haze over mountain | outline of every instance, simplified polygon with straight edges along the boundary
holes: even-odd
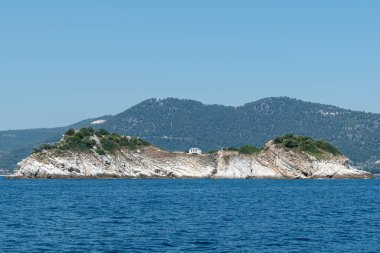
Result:
[[[90,119],[65,127],[49,129],[12,130],[0,132],[0,168],[8,170],[16,167],[16,163],[31,153],[32,149],[43,143],[59,141],[62,135],[67,129],[85,127],[104,128],[112,132],[140,137],[157,146],[170,150],[186,150],[190,147],[198,147],[206,151],[216,149],[233,146],[241,146],[247,144],[259,146],[278,135],[289,133],[309,136],[318,139],[325,139],[337,147],[357,164],[370,168],[376,167],[380,158],[380,135],[379,131],[380,123],[380,114],[357,112],[328,105],[306,102],[285,97],[274,97],[260,100],[240,106],[207,105],[196,101],[171,98],[165,99],[149,99],[138,104],[117,115],[100,117],[95,119]]]

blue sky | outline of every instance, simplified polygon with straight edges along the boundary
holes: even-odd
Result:
[[[0,129],[11,129],[62,126],[90,117],[118,113],[145,99],[153,97],[174,97],[195,99],[203,102],[230,105],[239,105],[269,96],[288,96],[310,101],[332,104],[351,109],[375,112],[380,112],[380,1],[356,0],[282,1],[264,0],[260,1],[248,0],[231,1],[215,0],[169,1],[165,0],[155,1],[108,1],[58,0],[34,1],[2,0],[0,6]]]

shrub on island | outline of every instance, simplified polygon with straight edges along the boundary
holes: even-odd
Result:
[[[324,151],[333,155],[341,155],[341,152],[336,148],[327,142],[323,140],[315,140],[309,137],[295,135],[293,134],[287,134],[285,135],[276,137],[273,141],[274,144],[283,146],[283,147],[296,150],[305,152],[314,156],[318,158],[322,158]]]
[[[227,151],[234,151],[239,153],[240,154],[255,154],[260,152],[261,150],[261,149],[254,146],[249,145],[245,145],[238,148],[239,147],[233,147],[225,148],[222,150]]]
[[[259,153],[261,149],[254,146],[247,145],[240,147],[238,150],[239,153],[242,154],[254,154]]]
[[[149,146],[149,143],[139,138],[120,135],[115,133],[111,134],[107,130],[101,129],[96,131],[91,128],[82,128],[78,130],[70,129],[64,134],[63,138],[60,143],[54,144],[44,144],[34,150],[34,153],[39,153],[45,150],[57,150],[62,152],[67,151],[78,151],[85,152],[94,151],[100,155],[104,155],[108,152],[113,153],[115,150],[123,148],[134,149],[141,147]]]

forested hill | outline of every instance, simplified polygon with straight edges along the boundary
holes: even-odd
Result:
[[[233,146],[241,146],[246,144],[261,146],[266,142],[276,136],[291,133],[308,136],[318,139],[324,139],[336,146],[356,163],[373,167],[380,158],[380,114],[357,112],[343,109],[333,106],[311,103],[284,97],[264,99],[237,107],[218,105],[206,105],[196,101],[170,98],[161,100],[155,99],[149,99],[117,115],[84,121],[74,127],[91,126],[95,128],[104,128],[112,132],[131,135],[140,137],[157,146],[172,150],[185,150],[191,147],[199,147],[205,150],[218,149]],[[21,137],[30,133],[20,131],[0,132],[0,150],[9,154],[14,150],[25,147]],[[40,129],[28,143],[27,148],[30,153],[33,143],[38,144],[45,142],[38,136],[42,136],[50,141],[58,141],[64,131],[73,126],[63,128],[53,129]],[[12,150],[6,147],[12,139]]]
[[[259,146],[278,135],[289,133],[309,136],[319,139],[325,139],[338,147],[353,160],[363,162],[368,160],[373,156],[380,157],[380,114],[349,111],[333,106],[311,103],[284,97],[279,98],[268,98],[236,107],[217,105],[205,105],[199,102],[190,100],[170,99],[159,100],[151,99],[143,102],[110,119],[104,126],[111,131],[115,131],[139,136],[159,146],[174,150],[183,150],[191,146],[196,146],[206,150],[248,144]]]

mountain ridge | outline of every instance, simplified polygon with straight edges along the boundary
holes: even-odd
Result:
[[[287,97],[269,97],[237,106],[226,106],[218,104],[205,104],[196,100],[172,98],[159,99],[153,98],[147,99],[117,114],[87,119],[65,127],[15,130],[0,131],[0,168],[10,169],[15,167],[15,163],[29,154],[34,148],[43,143],[58,141],[67,129],[85,127],[104,128],[113,132],[137,136],[143,138],[159,147],[171,150],[184,150],[192,146],[196,146],[207,150],[249,144],[260,146],[276,136],[291,132],[296,134],[305,135],[320,139],[325,139],[338,147],[356,163],[366,167],[374,166],[380,158],[380,148],[377,144],[380,140],[379,128],[380,124],[380,114],[367,112],[360,112],[341,108],[336,106],[304,101]],[[98,124],[92,124],[92,122],[103,122]]]

